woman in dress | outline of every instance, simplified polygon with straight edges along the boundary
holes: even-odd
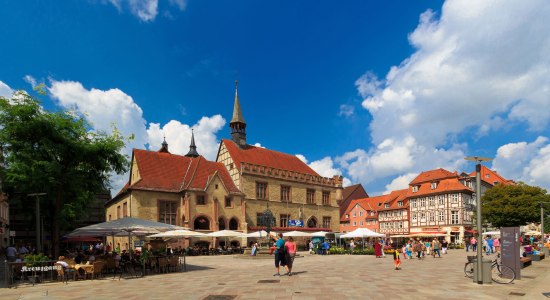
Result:
[[[382,248],[380,243],[379,242],[375,242],[374,245],[374,249],[376,258],[382,257]]]
[[[285,245],[287,252],[287,262],[288,276],[292,276],[292,274],[293,262],[296,255],[297,249],[296,243],[295,242],[292,237],[288,237],[287,241],[286,241]]]

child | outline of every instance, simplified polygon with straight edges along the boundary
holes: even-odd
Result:
[[[400,255],[398,249],[396,249],[393,251],[394,261],[395,270],[399,270],[400,269],[399,267],[401,263],[400,259]]]

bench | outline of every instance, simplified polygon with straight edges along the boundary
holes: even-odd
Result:
[[[532,261],[532,259],[528,257],[522,257],[520,258],[521,268],[524,268],[531,265]]]
[[[545,258],[545,253],[541,253],[537,254],[527,254],[527,257],[531,259],[533,261],[539,261]]]

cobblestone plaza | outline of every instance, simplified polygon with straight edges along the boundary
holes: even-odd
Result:
[[[427,257],[423,260],[413,259],[403,261],[401,270],[393,270],[393,259],[389,256],[377,259],[373,256],[332,255],[328,256],[309,255],[305,253],[295,260],[295,276],[274,277],[273,259],[241,259],[230,256],[196,256],[187,258],[188,272],[182,272],[147,276],[143,278],[125,278],[113,280],[112,276],[106,276],[97,280],[71,281],[67,284],[59,283],[47,283],[34,286],[28,285],[20,285],[14,288],[0,290],[0,299],[109,299],[122,298],[127,300],[134,299],[336,299],[530,299],[545,299],[550,297],[549,273],[548,268],[550,263],[548,259],[537,262],[521,271],[522,278],[509,285],[488,284],[480,286],[464,276],[463,269],[467,253],[463,250],[451,250],[441,258]]]

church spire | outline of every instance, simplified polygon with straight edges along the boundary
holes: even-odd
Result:
[[[240,147],[244,147],[246,144],[246,123],[242,115],[240,103],[238,95],[238,82],[236,79],[235,84],[235,94],[233,114],[232,118],[230,122],[231,134],[232,140]]]
[[[196,149],[197,148],[195,144],[193,128],[192,130],[192,134],[191,139],[190,148],[189,152],[184,156],[189,157],[198,157],[199,155]]]
[[[161,145],[162,145],[159,151],[160,152],[162,152],[169,153],[168,148],[168,142],[167,144],[166,139],[164,136],[164,140]]]

